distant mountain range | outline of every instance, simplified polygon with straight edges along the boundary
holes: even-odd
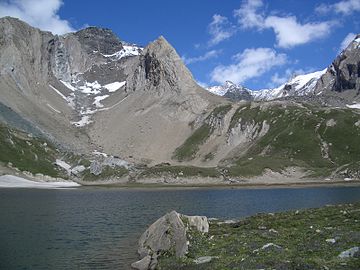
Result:
[[[315,72],[307,74],[294,76],[287,82],[283,84],[278,87],[270,89],[252,90],[249,89],[240,85],[237,85],[227,80],[224,85],[208,87],[207,90],[215,94],[229,98],[235,100],[246,100],[267,101],[281,98],[286,97],[299,96],[314,95],[315,89],[316,84],[319,79],[326,72],[326,68],[325,70]]]
[[[326,70],[297,76],[278,88],[255,91],[227,82],[222,86],[214,86],[206,90],[198,85],[173,47],[162,37],[143,47],[121,41],[110,29],[91,27],[72,33],[60,36],[34,28],[17,19],[6,17],[0,20],[0,170],[18,170],[34,177],[39,174],[89,180],[111,179],[120,182],[157,182],[184,183],[195,181],[211,181],[228,183],[266,174],[270,172],[286,175],[341,177],[357,177],[360,158],[360,148],[358,142],[360,136],[358,107],[360,86],[360,59],[359,34],[354,40],[334,61]]]

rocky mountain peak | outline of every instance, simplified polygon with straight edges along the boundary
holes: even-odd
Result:
[[[338,93],[350,101],[359,100],[360,86],[360,34],[358,34],[345,50],[340,53],[329,67],[326,72],[319,80],[314,91],[318,94],[333,95],[334,93]]]
[[[230,81],[227,81],[224,83],[224,87],[228,88],[233,86],[237,86],[232,82]]]
[[[185,89],[198,88],[190,72],[186,67],[179,56],[176,51],[162,35],[160,37],[145,47],[141,55],[139,64],[141,69],[134,73],[134,77],[128,81],[128,85],[130,89],[137,89],[141,88],[150,89],[156,87],[156,90],[160,92],[179,92]]]
[[[85,47],[86,52],[89,53],[98,52],[107,55],[113,54],[123,49],[123,45],[119,38],[109,29],[105,28],[93,27],[89,27],[79,31],[74,34],[79,40],[81,44]]]

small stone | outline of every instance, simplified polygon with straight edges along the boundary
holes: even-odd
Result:
[[[342,252],[337,256],[342,259],[347,258],[360,256],[360,248],[358,247],[353,247],[349,249]]]
[[[332,244],[336,243],[336,240],[334,239],[326,239],[325,241],[328,243]]]
[[[207,263],[211,261],[213,257],[209,256],[202,256],[204,257],[200,257],[194,260],[195,265],[196,264],[200,264]]]

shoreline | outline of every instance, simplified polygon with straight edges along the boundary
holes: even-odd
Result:
[[[129,183],[118,183],[114,182],[98,181],[95,183],[88,183],[84,184],[83,180],[81,183],[83,188],[84,187],[115,188],[134,189],[210,189],[214,188],[219,189],[255,189],[278,188],[292,188],[333,187],[343,187],[360,186],[360,181],[358,180],[347,181],[341,180],[334,181],[307,181],[275,183],[248,183],[233,183],[205,184],[180,184],[158,183],[145,183],[141,182]]]
[[[0,188],[31,188],[31,187],[35,188],[43,186],[50,188],[82,187],[105,188],[136,189],[147,190],[158,189],[162,190],[173,189],[256,189],[285,188],[303,188],[326,187],[355,187],[360,186],[360,180],[356,179],[350,180],[330,180],[308,179],[284,178],[277,181],[271,178],[267,181],[255,179],[243,180],[235,182],[226,182],[215,179],[201,178],[175,179],[166,182],[161,178],[155,179],[153,178],[148,181],[130,182],[124,179],[118,180],[112,179],[93,181],[87,181],[76,179],[68,180],[62,179],[46,180],[34,177],[27,177],[24,175],[16,175],[9,173],[8,174],[0,175]]]

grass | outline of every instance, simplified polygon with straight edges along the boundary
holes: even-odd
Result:
[[[184,161],[193,159],[198,151],[201,144],[203,144],[211,134],[212,130],[211,126],[209,124],[205,123],[202,126],[195,130],[193,134],[188,138],[186,140],[182,145],[175,150],[174,157],[175,158],[180,161]]]
[[[360,203],[351,205],[328,206],[320,208],[272,214],[259,214],[253,217],[249,217],[232,224],[222,224],[217,221],[211,221],[209,233],[205,235],[191,231],[188,236],[190,240],[189,253],[183,258],[175,258],[171,256],[160,257],[157,269],[177,269],[181,270],[200,269],[218,270],[223,269],[350,269],[360,269],[360,257],[354,258],[342,259],[338,257],[341,252],[360,244]],[[211,262],[198,265],[193,260],[202,256],[214,256]],[[274,243],[281,248],[261,248],[268,243]],[[335,239],[335,243],[329,243],[325,239]]]
[[[187,138],[185,142],[175,150],[173,157],[179,161],[188,161],[194,159],[201,145],[206,142],[206,141],[214,131],[214,127],[212,122],[215,120],[221,120],[232,108],[231,104],[226,104],[228,105],[219,106],[215,108],[205,120],[203,124],[193,132],[191,136]]]
[[[40,138],[30,137],[25,133],[11,129],[6,126],[0,124],[0,162],[4,163],[5,165],[11,163],[13,167],[15,167],[22,171],[27,171],[35,174],[39,173],[50,176],[55,177],[63,176],[62,172],[55,167],[54,164],[56,157],[59,154],[54,146],[48,142]]]

